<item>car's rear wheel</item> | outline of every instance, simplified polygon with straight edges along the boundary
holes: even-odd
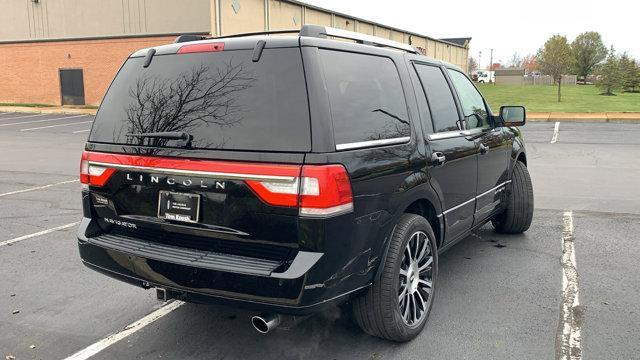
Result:
[[[496,231],[502,233],[521,233],[526,231],[530,227],[533,217],[534,203],[532,183],[527,167],[522,162],[517,161],[514,167],[512,176],[511,189],[507,199],[507,206],[504,212],[503,212],[492,219],[492,223]]]
[[[354,300],[353,305],[353,312],[354,318],[358,324],[366,333],[379,337],[395,341],[409,341],[419,334],[424,327],[432,306],[437,272],[437,256],[435,236],[429,222],[423,217],[412,214],[404,214],[397,225],[393,233],[380,278],[373,284],[366,294]]]

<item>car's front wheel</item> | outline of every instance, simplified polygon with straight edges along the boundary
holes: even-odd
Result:
[[[417,336],[424,327],[432,306],[437,272],[437,258],[436,243],[434,233],[428,221],[419,215],[411,214],[404,214],[394,230],[380,277],[365,294],[353,302],[353,314],[357,323],[366,333],[379,337],[395,341],[408,341]]]
[[[492,223],[496,231],[502,233],[521,233],[526,231],[530,226],[532,221],[534,208],[534,203],[532,183],[527,167],[522,162],[517,161],[514,166],[511,185],[511,191],[508,196],[506,210],[492,219]]]

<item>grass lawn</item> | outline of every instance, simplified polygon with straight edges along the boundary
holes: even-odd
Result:
[[[35,103],[0,103],[0,106],[6,106],[25,107],[53,107],[54,105],[43,104]]]
[[[607,96],[599,95],[600,90],[592,85],[561,86],[562,102],[557,103],[557,86],[533,85],[520,86],[514,85],[481,84],[476,84],[489,103],[494,112],[498,112],[501,105],[524,105],[530,112],[640,112],[640,93],[618,93],[614,96]]]

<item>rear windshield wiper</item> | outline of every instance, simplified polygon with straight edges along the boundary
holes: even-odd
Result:
[[[152,132],[150,133],[141,133],[137,134],[131,133],[125,135],[128,137],[145,138],[158,139],[179,140],[178,146],[183,147],[190,147],[193,139],[193,136],[185,132]]]
[[[141,133],[137,134],[131,133],[125,135],[128,137],[151,138],[165,139],[176,140],[180,140],[187,141],[192,139],[192,136],[185,132],[155,132],[151,133]]]

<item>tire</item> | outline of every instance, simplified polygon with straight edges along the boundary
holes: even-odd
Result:
[[[527,168],[522,162],[517,161],[514,167],[512,176],[511,191],[508,197],[506,210],[492,219],[492,224],[497,232],[513,234],[522,233],[529,229],[533,218],[534,204],[533,191],[531,179]]]
[[[386,257],[383,262],[380,277],[369,289],[367,293],[354,300],[352,305],[353,317],[356,323],[367,333],[374,336],[398,342],[405,342],[413,339],[421,332],[425,325],[432,307],[435,291],[438,263],[436,243],[434,233],[428,221],[423,217],[413,214],[404,214],[396,226],[393,232]],[[417,256],[413,256],[409,262],[407,245],[410,241]],[[403,308],[407,316],[403,318]],[[405,275],[401,274],[402,269]]]

